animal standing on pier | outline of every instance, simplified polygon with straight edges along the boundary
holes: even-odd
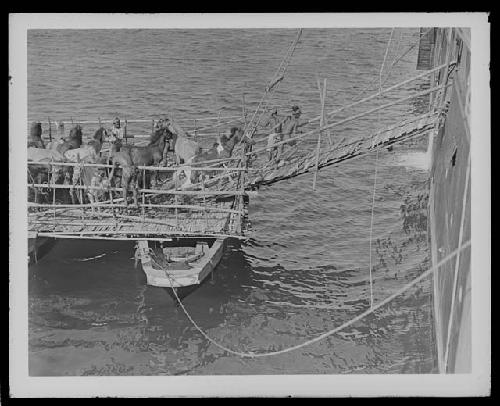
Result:
[[[111,144],[111,155],[115,154],[119,152],[129,155],[131,161],[134,166],[166,166],[167,160],[167,152],[170,145],[167,139],[171,137],[171,133],[165,128],[161,128],[155,130],[151,136],[149,144],[145,146],[123,145],[121,141],[117,139]],[[151,184],[155,186],[158,182],[158,171],[154,171],[153,175],[151,178]],[[143,185],[143,187],[147,187],[147,185]]]
[[[231,158],[235,147],[242,141],[245,144],[251,145],[255,143],[254,141],[245,136],[243,130],[239,127],[231,127],[228,135],[223,134],[223,135],[217,138],[217,140],[209,150],[200,152],[192,158],[191,163],[195,164],[214,160]],[[197,181],[200,177],[197,170],[192,169],[191,181]],[[205,172],[204,175],[209,177],[215,175],[216,171],[212,172]]]
[[[66,162],[83,163],[97,163],[100,157],[100,154],[104,140],[107,136],[107,131],[104,127],[100,127],[95,133],[93,138],[88,144],[78,148],[65,151],[64,155]],[[82,168],[78,165],[73,168],[72,180],[71,185],[74,186],[79,182],[82,177],[83,184],[90,184],[90,180],[95,172],[95,168]],[[68,177],[66,173],[71,171],[71,167],[64,167],[63,171],[65,172],[64,176],[67,180]],[[73,203],[75,202],[74,197],[74,191],[72,187],[70,190],[70,196]]]
[[[127,194],[129,189],[132,187],[134,203],[138,207],[138,181],[137,183],[138,175],[138,171],[131,158],[130,153],[127,149],[119,150],[116,144],[113,144],[110,152],[109,159],[112,163],[113,167],[109,176],[110,181],[112,181],[114,177],[115,171],[118,165],[121,169],[121,176],[120,185],[122,188],[122,195],[125,205],[128,206]]]
[[[49,183],[49,179],[50,163],[57,162],[64,162],[65,158],[62,154],[54,150],[49,150],[41,148],[29,147],[27,153],[27,158],[28,162],[37,162],[37,165],[28,165],[28,184],[33,183],[41,184],[44,183]],[[57,169],[55,165],[52,165],[52,182],[55,182],[57,177]],[[34,199],[35,203],[38,203],[39,193],[38,188],[34,187]]]
[[[60,138],[57,140],[50,143],[49,144],[48,148],[55,150],[63,154],[67,151],[72,149],[76,149],[80,147],[83,142],[83,138],[82,127],[78,124],[71,128],[69,136],[65,138]],[[64,126],[62,129],[64,130]]]
[[[105,168],[96,168],[93,172],[90,182],[90,187],[96,187],[107,188],[111,186],[110,179],[106,176],[106,172]],[[99,202],[101,198],[105,196],[106,191],[97,189],[88,189],[87,194],[88,198],[91,204],[92,215],[96,214],[94,204]],[[100,218],[101,209],[100,206],[97,206],[97,211]]]
[[[42,136],[42,127],[40,122],[33,122],[31,125],[27,145],[29,149],[29,147],[40,148],[45,148],[45,146],[41,136]]]

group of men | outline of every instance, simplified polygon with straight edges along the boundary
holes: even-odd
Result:
[[[294,137],[298,132],[298,128],[305,124],[299,122],[301,114],[301,110],[299,106],[295,105],[291,109],[291,114],[284,117],[279,116],[277,107],[273,109],[269,118],[264,124],[264,128],[269,128],[272,132],[268,135],[267,146],[268,157],[269,161],[275,160],[279,161],[285,149],[285,144],[291,145],[295,145],[295,141],[291,141],[288,143],[284,143],[274,146],[276,144]]]
[[[284,143],[274,146],[276,144],[291,138],[295,137],[298,132],[299,127],[306,123],[300,123],[301,109],[297,104],[291,107],[291,113],[283,117],[278,114],[278,109],[274,107],[268,119],[264,124],[264,128],[269,128],[271,132],[268,137],[267,143],[268,161],[274,160],[279,161],[285,149],[285,145],[295,145],[294,140],[288,143]],[[124,138],[124,130],[118,117],[113,120],[113,124],[109,132],[109,136],[107,141],[113,142]],[[155,123],[155,128],[160,128],[165,124],[163,118]]]

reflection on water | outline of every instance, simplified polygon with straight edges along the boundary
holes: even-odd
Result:
[[[283,374],[288,373],[428,373],[434,371],[430,281],[425,281],[365,319],[316,344],[283,355],[256,359],[243,359],[226,354],[203,339],[164,289],[148,286],[142,269],[134,269],[133,243],[60,240],[48,255],[29,269],[30,375]],[[210,336],[226,346],[239,351],[271,351],[295,345],[344,323],[369,307],[369,233],[375,156],[371,156],[320,171],[316,191],[312,193],[312,174],[260,189],[258,195],[250,201],[249,214],[252,223],[251,240],[241,244],[230,244],[214,274],[182,301],[193,318]],[[111,35],[108,31],[29,31],[29,119],[52,117],[91,119],[101,116],[151,117],[168,109],[187,116],[213,114],[223,105],[226,114],[239,113],[242,91],[250,103],[259,99],[263,85],[273,73],[294,34],[294,30],[186,30],[120,30]],[[426,174],[414,151],[424,151],[424,140],[380,153],[373,228],[374,299],[377,303],[397,290],[429,266],[426,232]],[[339,108],[367,86],[379,69],[390,30],[306,30],[275,102],[301,104],[305,118],[315,115],[320,104],[313,76],[328,77],[332,97],[328,99],[329,109]],[[334,139],[363,135],[375,125],[372,117],[335,130]],[[407,114],[422,114],[419,106],[409,104],[381,114],[379,125]],[[414,73],[414,52],[393,73],[386,87]],[[401,50],[418,30],[408,29],[401,38]],[[407,88],[394,97],[407,96]]]

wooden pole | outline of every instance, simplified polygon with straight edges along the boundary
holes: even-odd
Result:
[[[128,143],[127,134],[127,121],[125,118],[124,133],[125,142],[126,144]]]
[[[146,191],[144,192],[156,195],[162,194],[171,195],[201,196],[205,195],[208,196],[238,196],[242,194],[249,195],[252,194],[248,191],[242,192],[236,190],[232,191],[228,190],[212,190],[206,189],[205,191],[199,190],[175,190],[153,189],[139,189],[138,192]],[[110,190],[118,192],[123,190],[120,188],[110,188],[82,185],[77,185],[73,186],[69,185],[58,184],[50,186],[59,189],[68,189],[72,187],[79,190],[99,190],[103,191]],[[47,184],[37,183],[39,184],[27,185],[29,187],[40,188],[44,189],[48,187]]]
[[[196,141],[197,139],[198,132],[197,127],[197,121],[195,117],[194,122],[194,135]]]
[[[325,103],[326,105],[326,90],[322,91],[319,79],[317,79],[318,89],[320,93],[320,95],[321,103]],[[329,145],[329,146],[333,146],[333,142],[331,138],[331,133],[329,129],[326,132]],[[326,114],[323,114],[323,125],[326,126],[328,125],[328,118]]]
[[[51,122],[50,117],[48,117],[49,133],[49,139],[51,143],[52,141],[52,137],[51,126]]]
[[[150,232],[146,232],[138,230],[133,230],[129,231],[121,230],[118,232],[103,232],[93,231],[89,233],[85,233],[81,232],[72,234],[55,232],[38,232],[37,236],[44,237],[48,237],[64,239],[92,239],[115,240],[120,240],[127,241],[132,240],[171,241],[171,238],[164,238],[146,237],[138,238],[137,235],[155,235],[160,233]],[[204,237],[234,238],[242,240],[246,240],[249,238],[236,235],[219,233],[181,232],[169,231],[168,234],[179,236],[179,238],[192,238],[197,236]],[[129,234],[133,236],[129,237],[104,237],[100,234],[108,235],[119,234]]]
[[[220,137],[220,122],[221,110],[219,110],[217,122],[217,136]]]
[[[244,124],[244,128],[246,128],[247,122],[246,104],[245,99],[245,93],[243,93],[242,96],[242,112]]]
[[[144,190],[143,190],[142,195],[142,205],[141,209],[142,211],[143,221],[145,218],[145,194]],[[146,172],[144,168],[143,170],[143,189],[145,189],[146,189]]]
[[[318,134],[316,157],[315,171],[313,181],[313,191],[315,191],[316,187],[317,176],[319,168],[319,159],[321,143],[321,135],[322,131],[320,130]],[[325,78],[324,80],[322,93],[320,92],[321,107],[321,111],[320,128],[322,128],[324,124],[324,110],[326,95],[326,91],[327,79]],[[317,80],[318,86],[321,90],[321,85],[318,78]]]
[[[177,230],[178,228],[178,209],[176,206],[174,210],[175,214],[175,226]],[[174,173],[175,179],[175,189],[177,192],[178,188],[178,176],[180,172],[176,173],[178,174]],[[177,207],[178,203],[178,199],[177,194],[175,194],[174,199],[174,203]]]
[[[54,188],[52,188],[53,192],[53,205],[55,205],[56,201],[56,197],[55,192],[56,194],[56,189]],[[56,215],[56,210],[54,209],[53,215],[55,221]],[[50,179],[50,181],[48,181],[52,184],[53,182],[55,185],[55,180]],[[53,167],[51,164],[51,175],[50,173],[51,177],[53,173]],[[52,165],[53,163],[53,157],[52,159]]]
[[[84,196],[83,193],[83,186],[82,176],[83,175],[82,172],[84,168],[81,167],[80,170],[79,176],[79,180],[80,186],[82,186],[79,191],[80,199],[80,203],[83,204],[84,204],[83,197]],[[82,208],[82,221],[84,218],[85,209],[83,208]],[[80,162],[80,158],[78,155],[78,162]]]
[[[103,202],[86,204],[56,204],[55,206],[50,204],[36,204],[28,201],[28,207],[43,208],[47,208],[64,211],[69,208],[83,208],[100,207],[106,209],[120,207],[126,207],[126,204],[118,204],[114,203],[112,207],[111,204],[103,204]],[[176,208],[185,209],[189,209],[195,211],[211,211],[223,213],[230,213],[239,214],[241,210],[226,209],[222,207],[217,207],[198,205],[184,205],[162,204],[151,204],[149,203],[144,205],[147,208],[165,208],[172,209]],[[114,200],[115,203],[118,199]]]
[[[203,208],[204,206],[203,214],[206,222],[205,226],[205,230],[208,228],[209,224],[208,216],[208,212],[206,209],[206,198],[207,197],[203,196]],[[202,173],[203,178],[201,183],[202,187],[202,191],[206,190],[205,189],[204,175]]]

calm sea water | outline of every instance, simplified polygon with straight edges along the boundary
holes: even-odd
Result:
[[[434,359],[430,284],[427,280],[355,325],[318,343],[287,354],[257,359],[243,359],[227,354],[210,344],[197,332],[164,289],[147,286],[142,269],[134,269],[133,242],[87,242],[62,240],[37,264],[29,268],[30,375],[118,375],[348,373],[434,373]],[[312,192],[312,174],[264,188],[250,201],[251,241],[229,247],[213,276],[183,301],[190,314],[210,336],[236,351],[274,350],[295,345],[337,326],[369,308],[369,238],[375,159],[376,154],[319,172],[316,192]],[[183,119],[213,115],[241,114],[242,93],[251,112],[294,36],[295,30],[220,30],[30,30],[28,37],[28,102],[29,120],[94,120],[99,117],[152,118],[168,111]],[[379,302],[415,277],[429,265],[425,218],[426,170],[421,158],[427,144],[424,139],[379,154],[373,228],[374,300]],[[301,104],[304,119],[317,115],[320,107],[316,78],[328,78],[328,111],[352,101],[371,83],[368,93],[375,91],[390,31],[386,29],[305,29],[286,76],[273,101],[280,105]],[[334,133],[335,138],[362,136],[383,125],[424,112],[426,99],[420,99],[340,127]],[[416,74],[416,49],[412,50],[391,71],[385,87]],[[395,30],[386,65],[415,40],[418,29]],[[427,86],[425,78],[391,93],[380,104]],[[339,115],[338,119],[367,109],[362,106]],[[148,132],[138,127],[130,131]]]

